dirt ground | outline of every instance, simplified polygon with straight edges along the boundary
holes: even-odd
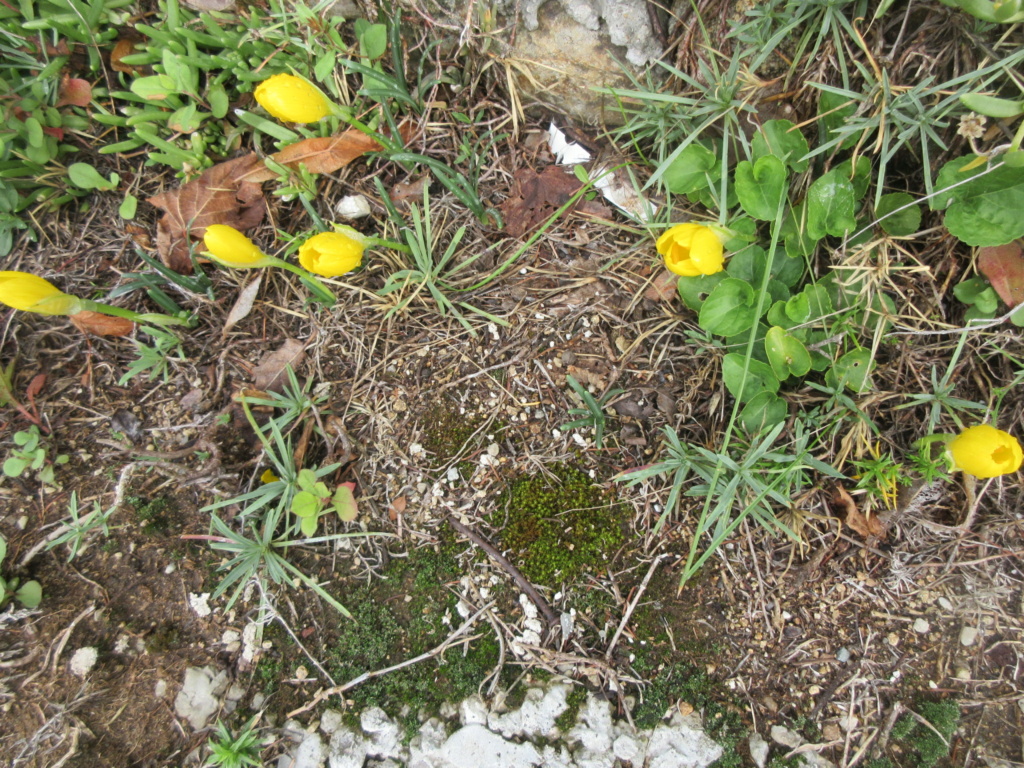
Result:
[[[448,608],[491,583],[495,601],[484,634],[500,644],[499,669],[469,681],[485,693],[557,670],[623,704],[654,695],[658,673],[682,663],[707,676],[705,694],[762,735],[775,724],[799,730],[821,755],[843,765],[865,764],[872,748],[901,765],[913,764],[889,738],[896,716],[927,701],[956,700],[962,717],[949,760],[954,766],[1004,766],[1024,762],[1024,575],[1024,489],[1017,474],[986,483],[969,529],[962,526],[970,502],[960,480],[905,487],[881,534],[868,540],[848,526],[826,479],[803,489],[783,516],[800,540],[771,535],[748,520],[682,591],[677,590],[700,502],[688,497],[655,535],[668,488],[659,480],[629,488],[614,476],[660,459],[666,424],[691,443],[713,448],[730,412],[715,350],[702,339],[694,314],[652,288],[662,271],[650,239],[612,213],[611,221],[576,213],[558,222],[500,278],[463,296],[507,325],[473,317],[475,336],[422,295],[390,317],[397,298],[376,296],[400,257],[382,250],[369,255],[362,271],[330,283],[340,302],[332,311],[305,306],[302,292],[286,273],[267,273],[252,313],[222,334],[239,289],[254,275],[209,267],[217,298],[179,297],[200,315],[165,379],[118,381],[136,354],[129,339],[87,337],[61,318],[4,313],[3,362],[15,361],[15,392],[46,376],[32,399],[53,455],[68,454],[51,487],[29,476],[0,483],[0,529],[9,542],[4,574],[39,580],[45,594],[39,609],[10,613],[0,626],[0,762],[18,767],[177,766],[208,740],[175,717],[174,696],[189,666],[225,669],[246,692],[234,717],[248,717],[259,692],[269,735],[332,683],[310,662],[334,659],[347,624],[305,587],[273,586],[279,620],[266,628],[269,645],[250,663],[236,640],[255,613],[257,594],[201,617],[189,597],[215,591],[224,559],[201,538],[210,533],[206,506],[256,487],[267,465],[236,398],[267,354],[296,339],[304,349],[295,371],[323,399],[290,436],[333,417],[332,430],[307,430],[306,465],[344,459],[330,481],[356,483],[357,523],[330,522],[331,530],[386,532],[392,536],[295,547],[294,561],[354,612],[367,588],[406,625],[399,606],[423,598],[413,576],[385,579],[395,563],[421,552],[445,554],[458,569],[441,571],[421,611],[437,610],[437,621],[423,641],[405,639],[373,659],[383,667],[439,642],[460,623]],[[517,481],[569,464],[591,477],[609,508],[622,505],[622,543],[575,582],[537,585],[556,615],[574,610],[579,631],[511,653],[524,622],[516,580],[450,523],[451,516],[489,542],[500,542],[508,489]],[[88,212],[65,207],[40,223],[40,243],[19,242],[8,267],[60,276],[64,290],[85,295],[141,268],[135,250],[154,229],[157,211],[140,205],[141,234],[117,218],[117,196],[96,195]],[[926,408],[892,409],[907,392],[919,392],[950,345],[948,338],[901,336],[881,344],[874,389],[855,401],[880,430],[825,436],[822,461],[879,443],[908,452]],[[912,246],[916,270],[886,273],[899,318],[935,314],[957,323],[950,274],[965,247],[937,234]],[[466,225],[465,254],[486,253],[466,271],[467,284],[485,278],[522,242],[476,220],[437,183],[430,190],[439,242]],[[411,180],[399,168],[373,160],[323,179],[317,208],[327,220],[341,195],[364,194],[375,212],[359,229],[393,236],[371,178],[379,174],[388,189]],[[516,170],[545,167],[552,160],[529,137],[547,129],[538,117],[497,146],[479,185],[491,207],[508,199]],[[66,516],[71,491],[85,508],[117,506],[107,537],[98,536],[70,563],[64,546],[46,552],[40,545]],[[957,368],[955,396],[985,402],[992,384],[1013,380],[1009,364],[967,350]],[[603,448],[587,430],[562,429],[576,407],[567,373],[598,395],[615,389]],[[272,225],[286,230],[305,215],[300,206],[269,197]],[[417,152],[451,152],[446,125],[426,125]],[[99,663],[84,679],[71,672],[70,657],[84,646],[98,649]],[[156,194],[172,183],[130,160],[144,194]],[[1001,410],[1008,425],[1024,426],[1020,388],[1007,393]],[[28,422],[9,407],[0,414],[4,449]],[[303,722],[358,698],[348,693],[298,713]],[[987,332],[1014,355],[1022,351],[1019,328]],[[805,387],[789,394],[804,409],[822,405],[821,394]],[[512,131],[508,111],[493,105],[491,132]],[[636,608],[611,654],[608,643],[630,605]],[[436,684],[439,666],[427,661],[422,685]],[[339,676],[360,667],[351,659],[327,670]]]

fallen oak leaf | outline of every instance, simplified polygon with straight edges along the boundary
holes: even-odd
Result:
[[[514,176],[511,196],[500,206],[507,232],[514,237],[522,237],[540,226],[579,191],[583,184],[576,176],[553,164],[544,168],[540,173],[530,168],[519,169]],[[567,214],[582,204],[579,198]]]
[[[198,177],[178,188],[150,198],[148,202],[166,212],[158,223],[156,240],[158,253],[167,267],[182,274],[190,274],[192,270],[190,252],[193,239],[200,239],[210,224],[225,224],[242,231],[255,227],[262,221],[266,208],[261,185],[246,176],[258,170],[267,170],[258,155],[252,153],[213,166]]]
[[[295,169],[302,163],[310,173],[330,173],[338,170],[368,152],[379,150],[383,146],[370,136],[356,129],[349,129],[336,136],[304,139],[288,146],[270,157],[277,163]],[[247,181],[263,182],[277,178],[278,173],[263,165],[252,170],[242,177]]]

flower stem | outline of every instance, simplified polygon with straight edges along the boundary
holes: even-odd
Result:
[[[270,265],[284,269],[297,275],[310,289],[315,295],[316,299],[328,307],[333,306],[336,302],[336,298],[332,292],[317,278],[312,274],[303,269],[283,260],[275,258]]]
[[[407,245],[393,241],[374,237],[365,237],[367,245],[377,246],[394,250],[407,254],[411,254],[412,252],[411,248]]]
[[[189,321],[184,319],[158,313],[138,313],[110,305],[83,299],[81,303],[81,309],[128,319],[140,324],[149,324],[162,326],[177,325],[189,325]]]

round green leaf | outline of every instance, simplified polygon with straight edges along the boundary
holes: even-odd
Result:
[[[693,277],[680,276],[677,282],[677,291],[684,304],[691,310],[699,312],[706,298],[721,281],[727,277],[727,273],[723,271],[710,275],[704,275]]]
[[[697,143],[691,143],[677,155],[663,172],[662,180],[667,190],[675,194],[691,194],[709,185],[708,174],[717,165],[717,159],[714,153]]]
[[[870,388],[870,373],[874,366],[869,350],[862,349],[848,352],[839,359],[826,374],[826,382],[835,389],[842,381],[849,389],[861,394]]]
[[[350,522],[356,519],[358,512],[357,503],[353,494],[353,483],[342,483],[337,489],[333,498],[333,505],[340,519],[345,522]]]
[[[103,177],[93,166],[83,162],[72,163],[68,168],[68,177],[73,184],[81,189],[90,190],[96,189],[101,190],[109,190],[114,189],[120,179],[115,175],[109,180]]]
[[[784,421],[788,415],[788,407],[785,400],[768,391],[762,391],[749,400],[740,413],[739,417],[743,427],[748,434],[755,435],[767,430]]]
[[[300,522],[300,531],[307,537],[312,537],[315,533],[317,528],[319,515],[311,515],[313,516],[303,517]]]
[[[1024,208],[1024,169],[1006,165],[989,170],[986,164],[979,166],[966,173],[961,170],[969,163],[975,160],[975,156],[971,155],[950,161],[942,168],[936,180],[936,193],[931,200],[933,210],[947,209],[944,222],[950,233],[969,246],[993,246],[1006,244],[1024,235],[1024,217],[1020,213]]]
[[[119,214],[122,218],[130,220],[134,218],[137,210],[138,200],[134,195],[127,193],[119,209]]]
[[[766,333],[765,347],[772,370],[781,381],[793,376],[805,376],[811,368],[811,360],[810,355],[802,342],[782,328],[775,325]]]
[[[224,118],[226,116],[230,106],[230,100],[223,86],[218,84],[211,87],[208,93],[208,100],[212,115],[218,119]]]
[[[723,381],[728,391],[741,402],[749,401],[761,392],[767,392],[774,393],[778,391],[780,383],[769,365],[754,359],[746,360],[744,355],[739,353],[731,353],[724,356],[722,370]],[[744,376],[744,367],[747,371]]]
[[[25,608],[32,609],[36,608],[41,603],[42,597],[42,589],[40,584],[36,581],[32,580],[27,582],[17,589],[15,593],[15,597]]]
[[[800,131],[791,121],[783,119],[767,121],[754,136],[752,142],[752,149],[755,160],[766,155],[773,155],[781,159],[789,168],[799,173],[805,171],[808,166],[808,160],[803,158],[810,152],[808,142]]]
[[[774,221],[778,213],[779,206],[785,202],[787,174],[783,161],[773,155],[765,155],[753,163],[744,160],[738,164],[735,171],[735,188],[741,206],[746,213],[753,218],[765,221]]]
[[[876,217],[881,228],[887,233],[894,236],[910,236],[919,230],[922,218],[922,213],[920,207],[914,204],[914,199],[910,194],[901,192],[883,195],[880,199],[875,211]]]
[[[296,515],[302,518],[306,518],[317,515],[321,507],[320,499],[312,493],[305,491],[300,491],[293,497],[291,505],[291,511]]]
[[[859,155],[856,160],[856,165],[851,158],[836,166],[836,170],[843,176],[850,181],[853,187],[855,199],[860,200],[866,193],[870,182],[872,166],[870,161],[865,155]]]
[[[705,330],[710,333],[728,336],[734,335],[750,328],[756,320],[755,307],[756,302],[754,289],[745,281],[733,278],[726,278],[720,282],[706,299],[699,313],[698,323]]]
[[[842,237],[855,228],[856,224],[855,211],[855,191],[851,181],[836,168],[825,174],[813,183],[808,191],[806,202],[807,218],[806,227],[808,235],[816,240],[828,235]]]

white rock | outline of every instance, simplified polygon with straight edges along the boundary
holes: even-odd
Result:
[[[916,633],[921,634],[926,634],[930,629],[930,625],[928,621],[922,618],[917,618],[913,625],[913,629]]]
[[[341,713],[332,709],[325,709],[321,717],[319,727],[321,731],[330,736],[341,727],[343,723],[343,717]]]
[[[214,672],[211,667],[193,668],[186,669],[183,685],[175,700],[175,711],[178,716],[188,721],[194,730],[201,730],[220,708],[219,698],[228,686],[227,671]]]
[[[371,214],[371,209],[370,204],[366,197],[362,195],[352,195],[341,198],[335,206],[335,211],[340,218],[355,219],[367,216]]]
[[[612,747],[614,756],[618,759],[629,763],[633,765],[642,765],[644,761],[643,747],[642,743],[632,736],[628,734],[620,734],[613,743]]]
[[[464,726],[474,724],[486,725],[488,717],[488,710],[481,696],[476,693],[461,702],[459,706],[459,722]]]
[[[154,697],[163,699],[167,694],[167,690],[168,686],[166,681],[162,679],[158,679],[154,686]]]
[[[447,738],[445,724],[436,718],[431,718],[421,726],[418,735],[414,736],[410,742],[409,747],[410,753],[409,757],[408,768],[436,768],[442,765],[443,758],[441,752]]]
[[[325,747],[319,736],[315,733],[307,733],[293,755],[292,768],[323,768],[326,757]]]
[[[574,757],[578,768],[612,768],[615,756],[613,752],[613,726],[611,706],[609,702],[589,694],[585,704],[579,711],[578,722],[566,735],[567,740],[571,743],[580,745],[574,751]]]
[[[773,741],[784,746],[794,749],[800,747],[805,742],[799,735],[783,726],[776,725],[771,728],[770,734]]]
[[[654,729],[647,747],[647,768],[704,768],[719,759],[723,753],[723,748],[712,740],[703,730],[699,717],[694,714],[683,716],[676,710],[668,724],[661,723]]]
[[[552,745],[546,745],[543,750],[541,765],[545,768],[578,768],[567,748],[564,746],[560,746],[557,751]]]
[[[966,626],[961,631],[959,640],[961,645],[968,647],[972,646],[976,641],[979,632],[976,627]]]
[[[553,682],[546,688],[531,688],[527,690],[524,701],[520,708],[504,715],[490,715],[488,724],[490,728],[506,737],[518,736],[533,737],[550,737],[555,726],[555,721],[567,707],[566,701],[570,686],[563,682]]]
[[[200,594],[190,593],[188,597],[190,606],[193,610],[200,618],[205,618],[213,612],[208,603],[210,597],[210,593],[204,593]]]
[[[407,759],[408,751],[401,742],[401,728],[389,718],[387,714],[379,707],[371,707],[360,714],[360,725],[369,738],[365,753],[369,756],[384,759],[393,757],[403,760]]]
[[[363,768],[366,757],[367,741],[347,727],[341,727],[336,730],[332,736],[329,747],[328,762],[330,768]]]
[[[83,678],[93,669],[98,659],[98,650],[94,647],[84,647],[76,650],[70,660],[70,671],[77,676]]]
[[[449,763],[444,768],[478,768],[490,766],[496,768],[525,768],[541,765],[542,757],[531,743],[518,744],[504,739],[481,725],[469,725],[458,730],[446,741],[441,751],[441,757]]]
[[[767,761],[770,747],[767,741],[755,731],[750,737],[748,743],[751,756],[757,767],[758,768],[765,768]]]

